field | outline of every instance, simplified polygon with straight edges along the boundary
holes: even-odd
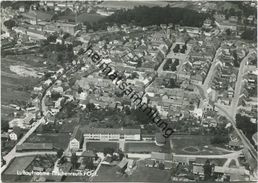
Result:
[[[15,111],[6,106],[10,104],[16,104],[21,106],[26,104],[26,103],[30,97],[30,93],[32,89],[35,85],[39,83],[40,79],[35,77],[23,77],[20,75],[11,71],[10,68],[12,66],[17,69],[20,65],[23,68],[33,69],[35,73],[36,72],[43,72],[44,70],[40,61],[35,55],[10,55],[0,59],[2,63],[1,66],[1,100],[2,104],[1,113],[1,119],[6,121],[10,120],[12,118],[11,114]]]
[[[34,133],[28,138],[26,142],[37,143],[37,142],[46,143],[53,143],[53,146],[56,148],[66,149],[69,142],[70,136],[68,133],[52,133],[36,134]]]
[[[210,138],[209,136],[193,135],[175,135],[171,137],[172,141],[172,145],[173,143],[172,152],[173,152],[177,154],[189,154],[202,155],[227,154],[227,152],[220,150],[210,144]]]
[[[86,145],[86,149],[89,150],[93,150],[99,152],[103,152],[104,148],[111,147],[109,148],[114,148],[116,152],[119,148],[119,144],[116,142],[87,142]]]
[[[168,142],[165,146],[161,147],[157,146],[153,142],[149,143],[145,142],[147,143],[126,143],[125,146],[125,152],[128,153],[144,153],[142,152],[150,153],[154,151],[157,152],[161,152],[170,153],[171,151],[171,149],[169,144]]]
[[[35,156],[28,156],[24,157],[18,157],[14,159],[6,170],[5,170],[4,174],[9,175],[17,175],[17,171],[21,171],[26,169],[31,163],[34,160]]]

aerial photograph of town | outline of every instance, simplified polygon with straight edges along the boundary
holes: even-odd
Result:
[[[12,1],[1,0],[1,178],[1,182],[167,182],[258,182],[257,157],[258,138],[257,127],[257,109],[258,105],[257,88],[257,1],[200,1],[191,1],[133,0],[121,1],[98,0],[88,1],[84,0]]]

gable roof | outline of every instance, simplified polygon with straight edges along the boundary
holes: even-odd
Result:
[[[132,129],[118,128],[114,129],[116,128],[91,128],[87,127],[82,130],[85,135],[85,133],[100,134],[121,134],[132,135],[139,134],[141,133],[140,129]]]
[[[172,154],[164,153],[156,152],[152,152],[151,154],[151,158],[154,159],[161,160],[172,161]]]
[[[80,126],[79,125],[74,128],[70,141],[71,140],[75,139],[78,140],[80,143],[82,139],[82,133],[80,129]]]

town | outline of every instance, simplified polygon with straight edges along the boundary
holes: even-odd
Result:
[[[257,49],[257,2],[253,1],[236,2],[188,1],[149,2],[139,1],[129,2],[121,1],[1,1],[1,59],[2,63],[1,72],[1,176],[3,182],[104,182],[170,182],[175,181],[194,182],[198,181],[221,182],[239,181],[244,182],[257,181]],[[163,126],[156,125],[146,113],[139,109],[137,103],[123,90],[127,87],[130,95],[133,91],[139,100],[143,102],[153,115],[162,121]],[[116,79],[112,79],[99,67],[94,63],[94,59],[99,60],[112,69],[111,74],[116,74]],[[86,51],[89,47],[97,53],[90,57]],[[118,78],[122,85],[117,84]],[[167,129],[164,135],[164,125]],[[172,133],[168,134],[168,128]]]

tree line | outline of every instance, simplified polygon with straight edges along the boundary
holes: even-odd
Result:
[[[182,26],[201,27],[204,21],[210,14],[204,13],[198,13],[197,11],[189,9],[174,7],[176,8],[172,8],[168,6],[164,7],[154,7],[138,6],[133,9],[127,10],[121,10],[117,11],[112,15],[102,19],[98,22],[92,25],[92,29],[104,29],[109,26],[116,24],[118,25],[127,24],[131,23],[138,26],[143,26],[156,25],[173,23],[174,24],[178,24]],[[87,21],[84,23],[88,25]]]

